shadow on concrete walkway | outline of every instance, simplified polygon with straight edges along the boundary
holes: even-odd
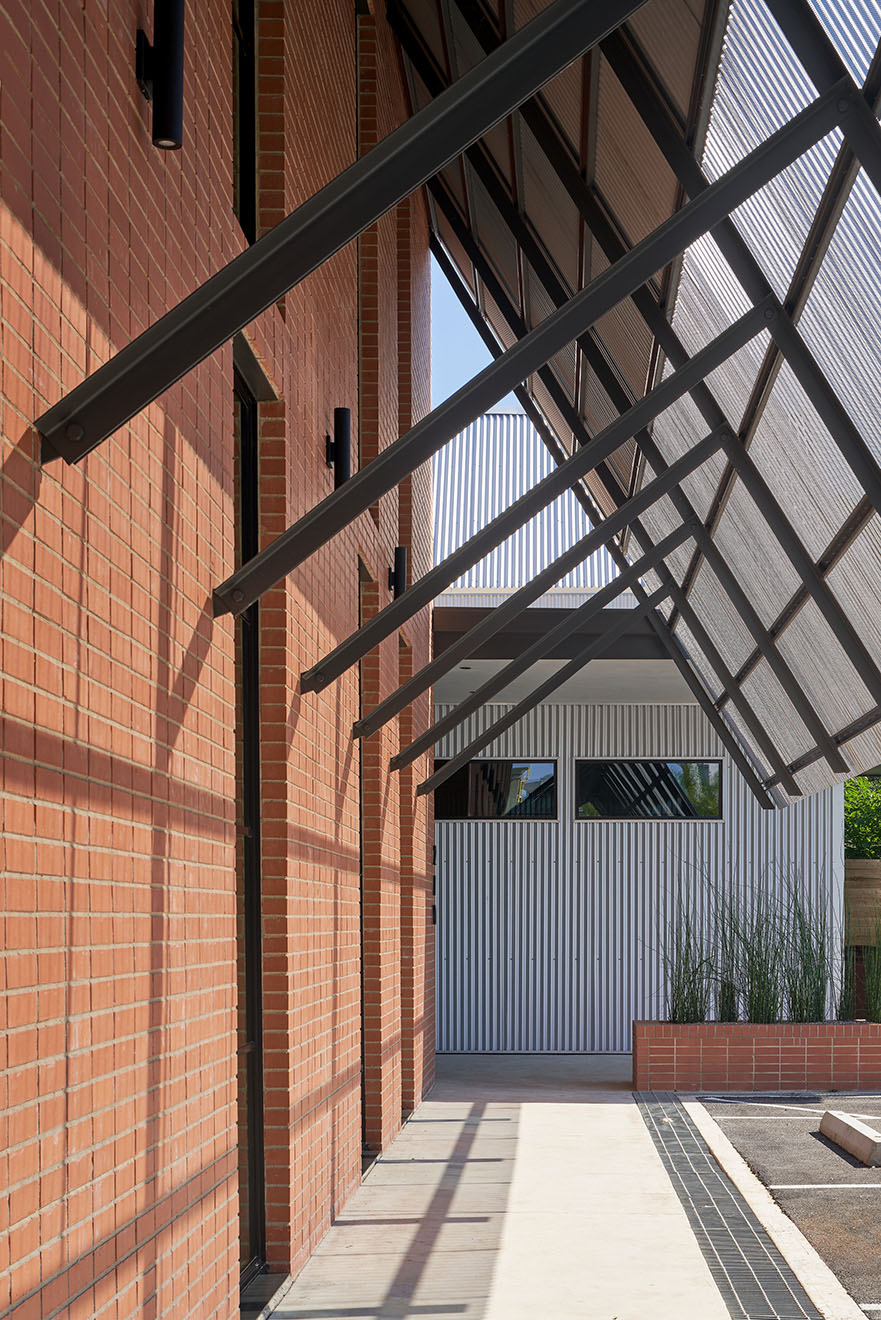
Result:
[[[373,1167],[274,1314],[280,1320],[376,1320],[465,1317],[469,1320],[681,1320],[728,1320],[725,1308],[630,1091],[630,1056],[447,1056],[440,1057],[436,1087]]]

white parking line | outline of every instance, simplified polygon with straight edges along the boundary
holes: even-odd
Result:
[[[835,1192],[861,1192],[864,1188],[876,1190],[881,1187],[881,1183],[768,1183],[771,1192],[810,1192],[814,1191]]]
[[[750,1100],[746,1100],[741,1097],[736,1099],[720,1096],[705,1096],[702,1101],[713,1103],[739,1104],[757,1107],[770,1108],[774,1110],[787,1109],[797,1109],[804,1114],[815,1114],[821,1117],[825,1110],[806,1110],[802,1104],[788,1104],[781,1102],[765,1102]],[[744,1115],[740,1117],[754,1117],[749,1115]]]

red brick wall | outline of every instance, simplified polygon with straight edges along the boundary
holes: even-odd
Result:
[[[210,592],[234,567],[232,356],[227,345],[75,468],[41,464],[32,419],[244,246],[231,210],[231,34],[228,0],[203,0],[187,27],[184,150],[163,154],[149,143],[149,109],[133,82],[134,31],[152,9],[123,0],[85,6],[17,0],[7,7],[0,53],[0,372],[0,672],[2,676],[2,919],[0,1081],[0,1317],[227,1317],[237,1313],[234,622],[211,619]],[[267,1196],[270,1265],[296,1271],[360,1176],[360,758],[349,734],[361,701],[356,671],[319,695],[300,696],[297,676],[358,624],[359,556],[382,588],[394,546],[407,534],[415,563],[426,563],[428,510],[424,473],[406,534],[394,494],[382,501],[378,525],[367,514],[266,597],[261,610]],[[335,405],[370,410],[374,448],[389,442],[400,424],[399,382],[410,378],[412,418],[427,402],[427,278],[424,214],[412,204],[409,293],[399,286],[401,219],[382,222],[391,293],[375,319],[384,360],[379,375],[359,366],[359,262],[355,244],[337,255],[246,332],[280,402],[261,405],[261,535],[267,541],[332,489],[323,446]],[[259,138],[261,229],[276,221],[355,158],[358,145],[356,20],[350,0],[261,2]],[[388,909],[389,969],[409,911],[424,912],[428,829],[424,807],[385,767],[378,757],[363,795],[389,803],[381,884],[398,898]],[[430,1033],[391,998],[379,1008],[389,1083],[380,1135],[386,1140],[430,1072]],[[380,17],[374,76],[388,89],[384,132],[403,114],[398,65]],[[397,682],[398,639],[381,649],[382,685]],[[415,654],[427,655],[427,618],[406,630]],[[415,321],[402,366],[396,354],[409,299]],[[425,1005],[423,965],[409,975],[408,1001]],[[410,821],[403,860],[398,819]]]
[[[881,1024],[869,1023],[760,1024],[734,1023],[671,1024],[654,1022],[633,1022],[633,1085],[635,1090],[712,1091],[765,1091],[811,1089],[874,1089],[881,1085]]]

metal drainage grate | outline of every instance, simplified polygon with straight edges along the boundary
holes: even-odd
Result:
[[[746,1202],[717,1164],[705,1142],[674,1094],[647,1092],[634,1096],[672,1183],[684,1207],[697,1240],[731,1316],[739,1320],[824,1320]]]

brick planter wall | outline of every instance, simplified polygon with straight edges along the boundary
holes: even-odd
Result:
[[[649,1021],[633,1022],[633,1086],[635,1090],[713,1091],[766,1091],[813,1089],[824,1090],[873,1089],[881,1087],[881,1024],[869,1022],[759,1025],[746,1023],[706,1023],[681,1025]]]

